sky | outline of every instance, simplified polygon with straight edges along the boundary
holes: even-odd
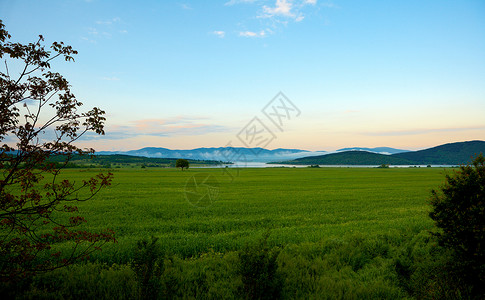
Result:
[[[82,0],[0,0],[0,16],[14,41],[26,43],[35,41],[41,33],[48,44],[61,40],[80,52],[73,62],[56,61],[52,67],[68,79],[76,96],[88,108],[96,106],[106,111],[106,136],[86,135],[78,144],[98,150],[128,150],[146,147],[161,147],[173,149],[191,149],[201,147],[237,146],[315,150],[334,150],[345,147],[375,147],[384,146],[413,150],[426,148],[445,143],[472,140],[485,140],[485,1],[371,1],[277,0],[167,1]]]

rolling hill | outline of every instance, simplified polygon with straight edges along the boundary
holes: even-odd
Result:
[[[364,148],[362,148],[364,147],[353,147],[349,148],[344,148],[337,150],[337,152],[352,151],[364,151],[376,153],[385,154],[392,154],[405,152],[409,152],[409,150],[398,149],[387,147]]]
[[[471,158],[481,153],[485,153],[485,141],[469,141],[465,142],[451,143],[446,144],[423,150],[394,154],[394,157],[400,158],[412,161],[416,164],[445,164],[450,165],[461,164],[465,164],[471,161]]]
[[[439,165],[453,165],[466,164],[471,162],[472,158],[480,153],[485,153],[485,141],[469,141],[465,142],[450,143],[423,150],[398,153],[390,155],[386,155],[364,151],[347,151],[324,155],[309,157],[305,157],[289,161],[278,162],[284,164],[343,165],[379,165],[383,164],[400,165],[426,165],[430,164]]]
[[[394,157],[391,155],[387,155],[375,153],[364,151],[347,151],[319,156],[299,158],[291,161],[283,162],[288,164],[319,165],[377,165],[386,164],[399,165],[403,165],[414,164],[410,161],[402,158]]]

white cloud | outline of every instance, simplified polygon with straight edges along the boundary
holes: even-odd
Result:
[[[305,0],[296,2],[292,0],[276,0],[274,7],[272,7],[265,5],[262,8],[262,12],[257,18],[265,18],[272,19],[277,22],[283,24],[287,24],[287,21],[282,21],[280,17],[292,19],[296,22],[301,22],[305,17],[302,11],[306,5],[316,5],[317,0]]]
[[[255,16],[264,27],[259,27],[266,29],[259,31],[240,31],[238,36],[251,37],[263,37],[272,33],[268,28],[277,29],[282,26],[286,26],[293,22],[301,22],[312,16],[317,6],[334,7],[330,0],[326,0],[328,2],[321,5],[317,0],[255,0],[230,0],[224,4],[227,6],[245,3],[253,3],[258,9]],[[239,26],[243,27],[249,27],[243,23],[239,23]]]
[[[115,17],[110,20],[100,21],[96,21],[96,24],[103,25],[113,25],[111,24],[116,23],[122,20],[118,17]]]
[[[81,39],[87,42],[91,43],[96,44],[96,41],[92,39],[90,39],[86,37],[81,37]]]
[[[292,10],[292,6],[293,6],[290,0],[276,0],[275,7],[273,7],[263,6],[263,12],[266,14],[262,16],[264,17],[281,16],[294,17],[294,15],[291,10]]]
[[[88,33],[92,35],[98,35],[99,33],[96,28],[88,28]]]
[[[239,36],[248,37],[262,37],[266,36],[266,32],[263,30],[259,31],[261,32],[244,31],[239,33]]]
[[[95,25],[87,28],[87,33],[91,38],[95,39],[100,40],[104,38],[111,38],[115,33],[121,34],[125,34],[129,31],[120,29],[119,26],[122,22],[121,18],[117,17],[113,18],[108,20],[99,20],[95,22],[94,21]],[[81,37],[85,41],[95,42],[85,37]]]
[[[225,32],[223,31],[213,31],[212,33],[217,36],[221,38],[224,38],[225,36]]]
[[[228,127],[209,123],[210,119],[203,117],[199,117],[177,116],[178,117],[163,119],[150,119],[136,120],[120,125],[112,125],[105,129],[106,131],[106,136],[100,136],[91,132],[87,132],[80,140],[91,140],[95,139],[100,140],[119,140],[141,136],[171,136],[188,135],[192,136],[197,135],[203,135],[216,132],[227,132],[234,129]]]
[[[190,10],[193,8],[188,4],[181,4],[181,7],[186,10]]]

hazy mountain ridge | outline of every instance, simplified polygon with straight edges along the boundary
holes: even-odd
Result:
[[[120,151],[100,151],[96,154],[103,155],[110,155],[117,154],[155,158],[182,158],[200,160],[235,161],[262,162],[278,161],[291,160],[303,157],[325,155],[330,152],[324,151],[313,151],[298,149],[291,149],[279,148],[271,150],[260,148],[230,147],[206,147],[187,150],[176,150],[160,147],[146,147],[138,150]],[[386,147],[368,148],[360,148],[356,147],[351,149],[370,149],[369,152],[394,153],[408,151]]]
[[[280,148],[272,150],[261,148],[227,147],[219,147],[199,148],[188,150],[174,150],[158,147],[148,147],[137,150],[108,152],[102,151],[96,153],[101,155],[120,154],[153,158],[181,158],[199,160],[229,161],[234,162],[240,161],[255,162],[282,162],[286,164],[309,164],[332,165],[378,165],[382,164],[405,165],[421,165],[434,164],[453,165],[464,164],[470,161],[471,157],[479,153],[485,153],[485,141],[469,141],[465,142],[450,143],[418,151],[411,151],[387,147],[365,148],[361,147],[343,148],[336,152],[312,151],[297,149],[288,149]]]
[[[306,156],[321,155],[327,152],[323,151],[312,151],[297,149],[286,149],[280,148],[272,150],[261,148],[227,147],[198,148],[189,150],[173,150],[165,148],[151,147],[147,147],[138,150],[122,151],[116,151],[112,152],[108,151],[100,151],[96,154],[104,155],[119,154],[157,158],[181,158],[201,160],[234,161],[244,161],[265,162],[277,160],[288,160]]]
[[[402,165],[426,165],[430,164],[439,165],[455,165],[466,164],[470,162],[472,158],[480,153],[485,153],[485,141],[468,141],[462,142],[450,143],[422,150],[397,153],[390,155],[386,155],[364,151],[346,151],[319,156],[305,157],[289,161],[281,162],[285,164],[307,164],[330,165],[379,165],[383,164]]]

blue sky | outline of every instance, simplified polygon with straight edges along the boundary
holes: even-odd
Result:
[[[275,137],[266,148],[298,148],[310,150],[330,150],[350,146],[374,147],[383,146],[411,149],[419,149],[444,143],[485,138],[485,1],[348,1],[296,0],[154,1],[53,0],[43,1],[20,1],[0,0],[0,16],[15,41],[32,42],[42,33],[48,42],[63,41],[80,51],[75,63],[56,62],[53,67],[68,78],[76,95],[89,107],[98,106],[107,112],[107,134],[103,137],[87,136],[82,144],[100,150],[128,150],[149,146],[184,149],[228,145],[245,146],[240,134],[256,116]],[[285,120],[284,126],[276,127],[262,110],[281,90],[301,113]]]

